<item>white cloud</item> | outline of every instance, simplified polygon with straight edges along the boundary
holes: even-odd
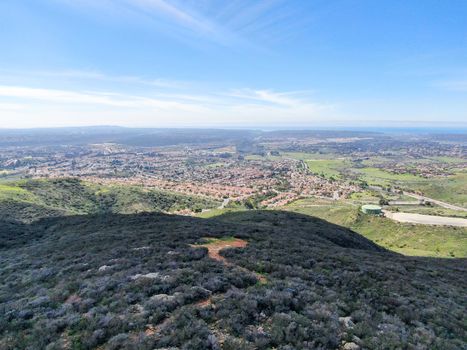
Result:
[[[154,93],[146,95],[124,93],[109,91],[87,91],[41,88],[18,86],[0,85],[0,100],[8,105],[21,105],[22,109],[14,110],[10,108],[10,113],[3,113],[11,125],[43,126],[48,125],[82,125],[85,120],[97,124],[107,124],[153,126],[184,126],[234,125],[301,124],[322,118],[326,112],[332,111],[332,107],[311,102],[302,98],[297,98],[295,93],[286,93],[267,90],[241,89],[233,93],[206,93],[202,94],[178,93],[174,94],[164,93]]]
[[[20,104],[14,103],[4,103],[0,102],[0,110],[18,110],[23,108],[24,106]]]
[[[260,90],[242,89],[240,90],[235,90],[229,94],[230,96],[262,103],[268,103],[280,106],[295,107],[301,105],[308,103],[296,97],[303,92],[292,92],[280,93],[269,90]]]
[[[120,108],[134,108],[138,109],[145,108],[149,108],[165,110],[170,110],[174,109],[192,111],[198,111],[196,104],[190,104],[168,99],[164,100],[140,96],[134,96],[111,92],[85,92],[49,89],[34,88],[17,86],[0,86],[0,97],[7,97],[25,100],[41,100],[49,103],[62,104],[79,104],[102,105]]]

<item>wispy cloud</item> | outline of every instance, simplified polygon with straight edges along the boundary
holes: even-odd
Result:
[[[251,125],[254,121],[256,125],[273,123],[278,124],[286,122],[290,124],[305,123],[322,117],[327,112],[332,111],[332,106],[319,104],[297,97],[295,92],[277,92],[270,90],[241,89],[234,92],[215,92],[199,94],[187,93],[153,93],[148,95],[132,94],[109,91],[90,91],[38,88],[23,86],[0,85],[0,110],[16,116],[24,122],[34,116],[32,123],[37,123],[44,114],[48,120],[67,120],[68,125],[81,125],[83,119],[99,121],[98,123],[115,123],[125,125],[162,125],[169,126],[192,125]],[[12,106],[22,106],[21,110],[12,110]],[[86,111],[85,116],[77,113],[81,110]],[[55,113],[57,117],[49,117]]]
[[[106,0],[97,1],[83,0],[55,0],[76,8],[86,8],[94,12],[132,20],[135,25],[152,22],[152,28],[162,31],[169,35],[178,35],[181,39],[185,36],[194,35],[215,43],[225,45],[241,44],[251,46],[252,42],[256,41],[255,45],[263,45],[266,39],[270,41],[288,35],[292,32],[300,32],[306,27],[309,17],[299,4],[292,4],[284,0],[242,0],[220,1],[207,0],[203,1],[171,0],[116,0],[112,1]]]
[[[120,108],[134,108],[138,109],[145,108],[149,108],[167,110],[185,110],[194,112],[198,110],[197,106],[193,104],[184,103],[180,101],[166,99],[164,100],[140,96],[134,96],[111,92],[85,92],[50,89],[44,89],[16,86],[0,86],[0,97],[6,97],[26,100],[38,100],[56,104],[79,104],[102,105]]]
[[[195,15],[182,8],[163,0],[127,0],[126,3],[131,6],[135,6],[147,12],[156,12],[167,16],[179,24],[192,30],[203,33],[213,33],[215,28],[207,19]]]
[[[83,70],[64,70],[62,71],[39,71],[27,72],[28,76],[32,75],[50,78],[69,78],[79,80],[91,80],[107,82],[114,82],[128,84],[138,84],[163,88],[180,88],[189,86],[190,83],[185,81],[181,81],[159,78],[152,79],[129,75],[109,75],[99,71]]]
[[[287,107],[295,107],[301,105],[310,104],[304,100],[299,98],[299,95],[303,94],[303,91],[297,92],[277,92],[270,90],[262,90],[242,89],[240,90],[235,90],[229,94],[229,96],[252,101],[259,103],[264,103]]]

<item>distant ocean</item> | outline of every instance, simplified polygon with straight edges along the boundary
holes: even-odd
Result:
[[[375,132],[390,133],[394,133],[427,134],[463,134],[467,133],[467,127],[456,128],[448,127],[450,128],[422,127],[403,127],[399,128],[389,127],[338,127],[334,128],[324,128],[330,130],[337,130],[360,131]]]
[[[263,128],[259,127],[257,128],[266,131],[296,130],[306,130],[317,131],[321,130],[332,131],[375,132],[381,133],[408,134],[467,134],[467,127],[349,127],[343,126],[327,127],[321,126],[311,127],[307,126],[299,127],[289,127],[284,126],[280,127],[273,127]]]

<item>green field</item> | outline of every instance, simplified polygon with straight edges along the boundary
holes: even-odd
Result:
[[[386,218],[375,217],[359,214],[358,219],[350,228],[376,243],[389,249],[407,255],[441,257],[467,257],[467,228],[444,227],[425,225],[416,225],[412,224],[398,223]]]
[[[224,167],[225,165],[226,164],[221,162],[217,162],[215,163],[211,163],[206,165],[206,168],[210,169]]]
[[[361,178],[370,184],[379,185],[386,185],[396,183],[414,182],[423,181],[424,178],[410,174],[395,174],[387,172],[378,168],[367,167],[367,168],[358,169],[354,170],[356,173],[361,174]]]
[[[426,196],[435,199],[462,206],[467,207],[467,172],[463,169],[453,169],[456,174],[443,177],[426,178],[411,174],[394,174],[375,167],[376,164],[380,164],[392,160],[384,157],[373,157],[358,163],[348,158],[339,158],[339,155],[307,153],[295,152],[297,153],[284,153],[283,156],[288,156],[296,159],[303,160],[306,162],[311,172],[327,178],[337,178],[345,180],[350,179],[363,181],[368,184],[382,187],[395,186],[411,191],[420,191]],[[432,157],[434,158],[418,159],[413,161],[417,163],[440,162],[455,164],[466,161],[460,158],[444,157]]]
[[[336,158],[333,154],[317,153],[294,152],[293,152],[284,152],[282,155],[285,157],[291,158],[299,160],[315,160],[313,159],[320,160],[327,160],[331,159],[331,160]]]
[[[22,188],[17,186],[4,184],[0,184],[0,200],[8,199],[19,200],[28,201],[33,200],[33,196],[26,190]]]
[[[349,166],[350,166],[350,162],[341,159],[333,160],[328,160],[319,159],[315,160],[307,160],[305,161],[309,168],[312,173],[320,175],[327,178],[331,178],[332,177],[337,178],[341,177],[342,172]]]
[[[351,204],[328,204],[318,205],[315,201],[301,200],[288,205],[285,209],[295,212],[321,218],[333,223],[350,228],[384,247],[406,255],[440,257],[467,257],[467,228],[460,228],[398,223],[386,218],[369,216],[364,214],[359,211],[359,207]]]
[[[447,178],[440,178],[430,179],[414,185],[414,188],[423,192],[428,197],[444,201],[462,206],[467,208],[467,172],[459,172],[458,174],[446,177]]]
[[[210,209],[206,211],[196,214],[197,217],[204,218],[210,218],[229,213],[245,210],[245,209],[228,208],[220,209],[216,209],[218,208],[214,209]]]
[[[467,207],[467,192],[466,188],[467,180],[467,172],[463,169],[452,169],[456,174],[444,177],[425,178],[408,173],[404,174],[394,174],[376,167],[376,165],[395,160],[391,158],[379,156],[356,162],[349,158],[343,158],[337,154],[329,154],[297,152],[285,152],[277,156],[270,156],[264,157],[257,155],[250,155],[245,158],[252,160],[267,160],[274,161],[286,158],[291,158],[305,161],[308,167],[310,172],[326,178],[331,178],[345,180],[359,180],[370,185],[383,187],[396,186],[405,190],[422,192],[425,196],[457,205]],[[464,162],[462,158],[444,157],[433,157],[413,160],[414,163],[429,163],[429,162],[454,164]]]

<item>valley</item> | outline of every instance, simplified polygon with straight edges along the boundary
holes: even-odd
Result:
[[[314,132],[235,132],[231,138],[211,132],[206,142],[186,143],[189,133],[185,132],[182,140],[164,140],[164,145],[152,146],[153,138],[139,136],[147,144],[135,146],[93,136],[93,143],[8,146],[0,147],[0,279],[0,306],[5,316],[0,319],[0,348],[5,349],[310,349],[397,349],[402,343],[414,348],[460,349],[464,344],[465,281],[467,249],[467,228],[448,223],[466,221],[465,200],[465,143],[445,139],[420,149],[414,140],[402,146],[385,134]],[[447,222],[441,225],[398,222],[395,217],[403,215],[423,215]],[[370,204],[382,212],[375,214],[362,212]]]

